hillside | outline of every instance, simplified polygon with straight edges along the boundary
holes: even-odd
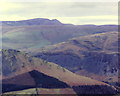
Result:
[[[3,77],[2,82],[3,90],[2,90],[4,93],[13,91],[13,93],[19,93],[31,90],[34,90],[34,88],[39,88],[36,90],[42,90],[42,94],[46,94],[47,89],[48,91],[49,92],[54,92],[59,94],[63,92],[63,94],[73,93],[76,94],[114,94],[117,92],[116,88],[113,87],[105,83],[95,80],[83,76],[77,75],[69,71],[68,70],[53,63],[45,61],[44,60],[32,57],[25,53],[15,50],[10,49],[8,50],[2,50],[2,71]],[[36,94],[36,92],[40,93],[38,91],[32,91],[35,92]],[[59,88],[59,92],[57,91]]]
[[[107,32],[113,31],[117,31],[118,30],[118,26],[116,25],[103,25],[99,26],[93,25],[80,25],[64,24],[57,20],[56,19],[52,20],[41,18],[36,18],[38,19],[34,19],[19,21],[3,21],[2,24],[2,36],[3,48],[9,48],[22,50],[29,51],[38,49],[44,47],[48,45],[56,44],[62,42],[67,41],[67,40],[72,38],[75,37],[83,36],[93,34]]]
[[[102,33],[85,36],[83,36],[71,39],[69,41],[53,45],[52,45],[48,47],[48,46],[41,51],[37,50],[34,52],[34,56],[48,61],[53,62],[70,70],[75,73],[92,78],[98,80],[108,82],[118,82],[118,69],[119,71],[118,64],[118,56],[119,54],[118,49],[119,51],[118,42],[118,32],[108,32],[106,33]]]

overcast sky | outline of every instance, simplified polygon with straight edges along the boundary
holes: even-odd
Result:
[[[1,3],[0,4],[0,21],[10,21],[23,20],[37,18],[42,18],[57,19],[63,23],[70,23],[79,25],[86,24],[94,24],[98,25],[107,24],[117,24],[118,22],[118,8],[117,3],[113,2],[15,2],[3,2]]]

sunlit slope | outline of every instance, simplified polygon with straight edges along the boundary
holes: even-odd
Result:
[[[14,50],[8,49],[10,50],[2,50],[3,54],[2,52],[3,66],[2,65],[3,73],[3,92],[11,91],[15,91],[19,90],[32,88],[36,87],[48,88],[52,88],[54,89],[59,88],[63,89],[66,88],[70,88],[71,91],[73,88],[74,91],[72,91],[77,93],[82,94],[85,92],[86,92],[86,94],[92,93],[93,94],[99,93],[100,94],[105,94],[109,93],[110,94],[114,94],[116,93],[116,89],[105,83],[100,82],[83,76],[77,75],[60,66],[53,63],[48,62],[41,59],[35,58],[32,57],[24,53]],[[86,89],[89,88],[90,88],[90,90]],[[46,90],[48,90],[47,88]],[[81,90],[83,91],[80,91]]]

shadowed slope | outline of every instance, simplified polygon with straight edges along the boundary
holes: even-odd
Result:
[[[69,88],[69,86],[65,83],[61,81],[59,81],[59,80],[55,78],[44,74],[35,70],[25,73],[21,74],[11,78],[3,79],[2,82],[3,92],[15,91],[23,89],[36,88],[36,87],[39,88],[51,88],[49,89],[53,88],[51,89],[60,88]]]

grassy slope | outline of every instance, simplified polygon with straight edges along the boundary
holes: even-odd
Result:
[[[76,94],[73,89],[69,88],[57,89],[50,89],[42,88],[38,88],[38,93],[41,94]],[[18,91],[8,92],[4,94],[28,94],[26,95],[32,94],[36,94],[36,89],[34,88],[30,89],[29,89]]]
[[[65,41],[71,38],[85,35],[97,33],[102,32],[115,31],[117,30],[117,26],[94,26],[96,25],[90,26],[83,26],[67,25],[36,25],[26,26],[22,25],[24,26],[2,26],[3,40],[3,47],[8,48],[14,48],[20,49],[21,47],[22,51],[24,49],[31,49],[40,48],[50,44],[53,44]]]
[[[54,52],[58,51],[56,52],[67,50],[69,50],[78,51],[74,53],[78,54],[76,53],[79,53],[77,52],[81,50],[82,51],[101,51],[110,53],[114,52],[118,52],[117,45],[118,47],[118,32],[110,32],[106,33],[102,33],[90,35],[78,37],[70,39],[68,42],[64,42],[53,45],[47,48],[46,46],[46,49],[48,52],[50,48],[50,51]],[[97,49],[98,47],[98,50]]]

